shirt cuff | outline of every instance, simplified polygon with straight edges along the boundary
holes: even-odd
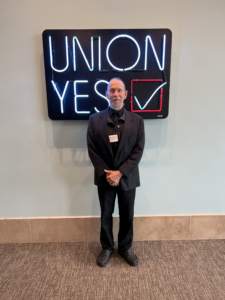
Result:
[[[127,177],[125,175],[120,168],[118,170],[122,173],[122,177]]]

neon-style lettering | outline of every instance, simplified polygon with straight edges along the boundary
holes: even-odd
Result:
[[[68,68],[69,64],[68,49],[68,38],[66,35],[65,40],[66,56],[66,66],[65,68],[61,70],[57,69],[53,66],[53,61],[52,46],[51,36],[49,36],[49,44],[50,58],[50,62],[51,66],[54,71],[62,73],[63,72]]]
[[[99,36],[98,42],[99,56],[99,71],[101,71],[101,37]]]
[[[106,96],[105,96],[98,92],[97,87],[98,84],[101,83],[106,83],[108,85],[109,82],[104,80],[100,80],[96,82],[94,88],[94,89],[97,94],[108,102],[108,106],[110,104],[109,101]],[[96,112],[99,112],[99,110],[95,107]]]
[[[85,80],[78,80],[74,81],[74,88],[75,104],[75,112],[79,114],[88,114],[91,112],[89,111],[78,111],[77,106],[77,98],[87,98],[90,96],[88,95],[77,95],[77,86],[76,88],[77,83],[86,83],[89,81]]]
[[[165,66],[165,50],[166,40],[166,36],[164,33],[163,40],[163,44],[162,59],[162,63],[160,64],[155,48],[151,38],[148,34],[146,37],[145,44],[145,65],[144,69],[147,70],[147,55],[148,45],[148,41],[149,39],[155,58],[157,63],[160,70],[163,71]]]
[[[109,43],[106,50],[106,55],[108,62],[114,69],[123,72],[121,71],[126,71],[130,70],[136,66],[140,58],[140,48],[137,42],[134,38],[129,35],[126,35],[122,34],[124,35],[119,35],[113,38]],[[115,67],[111,62],[109,58],[109,49],[112,43],[117,39],[119,38],[126,38],[130,39],[134,42],[137,47],[138,53],[138,57],[136,61],[131,67],[127,68],[124,69]]]
[[[90,67],[90,65],[84,53],[79,41],[77,37],[75,37],[77,36],[73,37],[73,53],[74,67],[74,71],[76,71],[76,58],[75,41],[76,41],[79,47],[85,61],[90,71],[93,71],[94,69],[94,65],[93,48],[93,37],[91,37],[91,63],[92,67]]]
[[[55,85],[54,81],[51,81],[55,91],[56,91],[57,94],[60,100],[61,106],[61,111],[62,115],[64,113],[63,104],[64,97],[67,90],[67,87],[69,83],[69,81],[67,81],[65,86],[64,89],[62,96],[60,96],[59,90],[57,88],[56,83]]]
[[[109,82],[104,80],[100,80],[96,82],[94,88],[95,92],[101,97],[107,101],[109,105],[109,101],[106,96],[105,96],[98,92],[97,87],[98,84],[101,83],[106,83],[108,85]]]

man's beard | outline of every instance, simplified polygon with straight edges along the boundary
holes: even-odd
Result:
[[[114,105],[113,100],[116,100],[114,99],[113,98],[111,103],[110,101],[110,107],[117,111],[118,111],[122,109],[124,105],[123,101],[119,104],[118,105]]]

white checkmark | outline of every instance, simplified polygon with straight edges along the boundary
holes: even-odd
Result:
[[[144,110],[145,108],[151,100],[157,91],[163,87],[161,86],[163,86],[168,83],[166,82],[164,83],[157,88],[152,94],[143,107],[141,107],[139,102],[136,96],[134,96],[135,99],[138,105],[141,110]]]

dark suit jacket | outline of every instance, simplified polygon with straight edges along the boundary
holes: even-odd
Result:
[[[142,117],[125,109],[125,122],[123,132],[115,158],[114,158],[109,140],[107,129],[107,120],[108,109],[105,110],[90,116],[87,134],[88,153],[93,165],[95,169],[95,173],[94,184],[100,186],[110,186],[106,180],[104,169],[109,170],[119,170],[124,174],[120,180],[119,190],[129,190],[134,188],[140,186],[140,182],[138,164],[141,159],[144,147],[145,138],[144,131],[144,123]]]

